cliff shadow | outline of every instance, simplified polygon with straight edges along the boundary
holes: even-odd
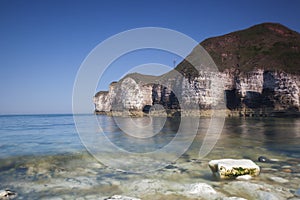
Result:
[[[273,73],[270,71],[265,71],[263,74],[263,83],[262,98],[262,102],[261,102],[264,107],[272,108],[272,109],[274,108],[274,104],[275,100],[274,98],[276,83],[276,78],[274,77],[274,73]]]
[[[253,91],[247,91],[243,101],[244,105],[248,108],[254,109],[261,108],[262,104],[262,100],[263,98],[261,93]]]
[[[237,90],[235,89],[231,89],[233,90],[225,90],[224,92],[225,94],[226,106],[228,109],[233,110],[240,109],[241,107],[241,100],[240,95],[239,95]]]

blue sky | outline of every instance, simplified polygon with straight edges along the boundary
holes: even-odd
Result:
[[[200,42],[209,37],[225,34],[237,30],[243,29],[262,22],[279,22],[294,30],[300,32],[300,1],[295,0],[285,1],[195,1],[164,1],[122,0],[118,1],[40,0],[17,1],[13,0],[0,0],[0,90],[1,94],[0,103],[0,114],[72,113],[72,91],[77,71],[89,52],[104,40],[116,34],[129,29],[144,27],[162,27],[176,30],[185,34]],[[150,62],[153,56],[153,61],[172,66],[174,56],[159,52],[148,51],[147,56],[136,55],[128,59],[138,59],[134,62],[125,61],[117,63],[102,82],[98,89],[103,89],[112,81],[116,80],[132,67],[127,65],[141,64]],[[91,99],[91,113],[93,107]]]

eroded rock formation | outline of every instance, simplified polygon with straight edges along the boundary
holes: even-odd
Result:
[[[154,105],[161,105],[164,109],[171,110],[193,109],[208,110],[220,104],[221,98],[218,99],[220,91],[225,94],[226,109],[237,112],[242,115],[252,114],[259,115],[269,115],[275,112],[284,111],[291,111],[296,112],[299,110],[300,94],[300,77],[282,72],[272,72],[259,69],[249,72],[241,72],[232,69],[217,73],[211,73],[203,72],[192,80],[179,76],[167,80],[163,77],[151,77],[138,74],[131,74],[119,81],[111,84],[108,92],[98,92],[94,98],[95,109],[96,113],[116,111],[122,112],[125,111],[142,111],[146,114],[151,108],[155,109]]]

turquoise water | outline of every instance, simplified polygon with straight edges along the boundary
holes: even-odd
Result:
[[[49,199],[53,198],[68,199],[80,198],[85,199],[99,199],[116,194],[127,195],[145,199],[191,199],[178,191],[183,190],[177,184],[183,185],[200,182],[211,184],[220,192],[225,194],[226,183],[214,180],[206,164],[210,159],[231,158],[247,158],[257,161],[258,156],[265,156],[275,161],[271,163],[258,163],[262,169],[262,173],[254,182],[261,184],[277,185],[267,179],[269,175],[287,178],[289,182],[279,186],[284,187],[292,193],[300,187],[300,118],[226,118],[221,135],[213,149],[207,157],[199,159],[198,154],[204,138],[205,131],[211,119],[204,118],[199,121],[198,133],[188,151],[179,158],[151,173],[139,174],[114,169],[101,163],[101,155],[105,159],[113,158],[122,160],[119,154],[108,151],[101,146],[97,146],[98,160],[88,153],[84,145],[80,139],[83,135],[78,135],[72,115],[13,115],[9,116],[0,116],[0,190],[8,188],[18,193],[17,199]],[[152,137],[135,138],[131,135],[124,134],[113,117],[88,115],[80,115],[81,122],[91,136],[88,145],[99,145],[96,140],[103,139],[104,136],[95,137],[99,131],[99,127],[90,122],[96,117],[108,140],[113,144],[123,150],[133,153],[142,153],[152,152],[158,149],[162,149],[174,139],[179,129],[180,119],[171,119],[153,118],[151,130],[159,132]],[[149,124],[149,118],[132,118],[134,124]],[[150,186],[143,193],[136,184],[144,181]],[[165,152],[156,159],[173,158],[172,152]],[[146,162],[144,157],[135,157],[134,159],[128,158],[128,162],[135,162],[138,158],[140,162]],[[178,137],[179,144],[186,144],[187,136]],[[157,189],[157,184],[163,184],[166,189]],[[184,130],[189,130],[187,125]],[[151,157],[154,163],[155,158]]]
[[[27,156],[42,155],[52,155],[71,152],[82,151],[83,149],[77,133],[75,127],[72,115],[11,115],[9,116],[0,116],[0,134],[1,138],[0,145],[0,158],[3,158],[15,156],[22,156],[29,155]]]
[[[18,156],[53,155],[57,154],[82,152],[86,149],[81,142],[75,126],[73,115],[10,115],[6,116],[0,116],[0,134],[1,138],[0,145],[0,158]],[[299,157],[300,147],[300,119],[288,118],[289,119],[279,118],[227,118],[223,129],[222,136],[234,138],[238,141],[242,139],[246,141],[256,141],[260,147],[264,147],[271,151],[276,151],[291,157]],[[171,141],[178,130],[180,120],[176,120],[168,119],[160,133],[154,137],[155,141],[151,140],[139,140],[125,135],[115,122],[114,117],[103,116],[96,116],[103,130],[112,142],[119,146],[123,145],[125,140],[129,144],[122,147],[134,152],[143,152],[152,151],[167,144]],[[199,129],[200,130],[209,123],[209,119],[201,119]],[[82,115],[88,127],[90,119],[96,117],[93,115]],[[162,119],[156,118],[153,123],[160,124]],[[141,149],[148,145],[148,149]],[[140,120],[138,118],[133,120]]]

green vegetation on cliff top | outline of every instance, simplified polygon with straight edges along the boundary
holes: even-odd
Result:
[[[210,55],[218,67],[220,71],[224,71],[226,69],[238,69],[243,72],[247,72],[257,68],[261,68],[272,71],[283,71],[294,74],[300,74],[300,34],[280,24],[274,23],[264,23],[262,24],[256,25],[244,30],[234,32],[221,36],[207,39],[200,43],[200,44]],[[185,59],[175,68],[179,71],[189,76],[195,76],[196,71]],[[195,48],[188,57],[192,60],[198,60],[195,57]]]

